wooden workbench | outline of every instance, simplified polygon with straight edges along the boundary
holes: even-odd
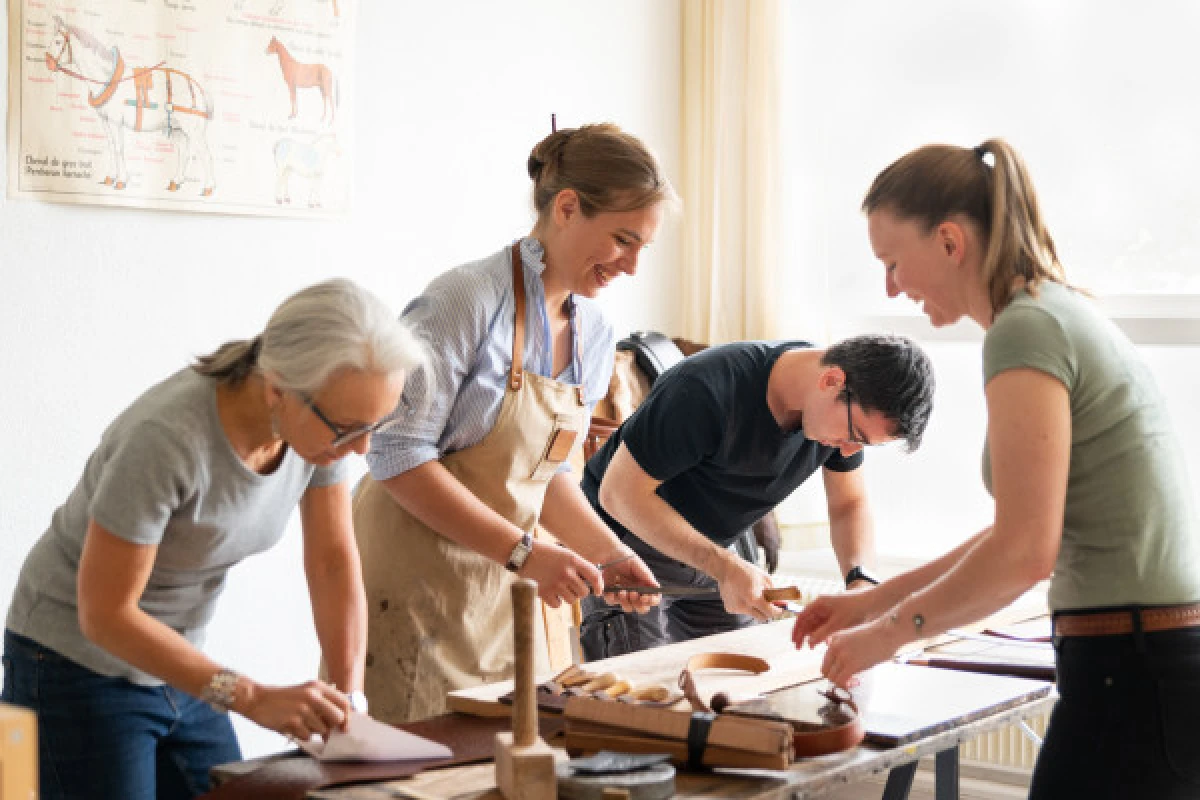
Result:
[[[774,800],[818,798],[849,784],[890,772],[884,800],[900,800],[907,796],[919,758],[935,754],[937,761],[937,797],[958,798],[957,746],[975,737],[1048,712],[1056,700],[1051,696],[1013,707],[899,747],[886,749],[864,745],[847,752],[798,762],[785,771],[746,771],[720,770],[707,774],[678,773],[677,796],[683,800],[695,798],[728,798],[732,800]],[[487,763],[425,772],[411,779],[316,791],[308,796],[314,800],[394,800],[398,798],[445,798],[449,800],[502,800],[494,782],[494,765]],[[242,773],[250,761],[219,768],[219,774],[227,779]]]

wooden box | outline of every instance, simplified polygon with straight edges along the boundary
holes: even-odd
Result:
[[[35,713],[26,709],[0,703],[0,800],[36,800],[38,795],[37,766],[37,730]]]

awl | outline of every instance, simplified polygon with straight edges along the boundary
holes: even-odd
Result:
[[[665,596],[677,596],[681,597],[715,595],[719,594],[719,589],[715,587],[669,586],[627,586],[616,585],[605,587],[605,593],[624,591],[637,594],[657,594]],[[767,588],[763,593],[763,598],[769,602],[795,601],[802,597],[798,587]]]

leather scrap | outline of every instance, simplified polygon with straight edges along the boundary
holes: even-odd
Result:
[[[495,734],[512,729],[509,718],[484,718],[455,713],[448,713],[420,721],[396,726],[401,729],[445,745],[454,753],[453,758],[382,762],[336,763],[319,761],[296,752],[273,759],[254,771],[231,779],[202,797],[202,800],[302,800],[312,791],[335,786],[392,780],[409,777],[427,769],[487,761],[494,759]],[[548,741],[562,733],[564,724],[560,718],[539,719],[540,736]]]

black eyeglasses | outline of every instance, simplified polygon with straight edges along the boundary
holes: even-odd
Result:
[[[337,448],[362,437],[373,433],[383,428],[392,420],[388,417],[371,424],[367,424],[346,428],[341,427],[332,422],[322,411],[311,397],[302,392],[293,390],[295,393],[330,430],[335,436],[330,446]]]
[[[871,446],[871,442],[859,435],[855,428],[852,416],[852,407],[854,400],[854,395],[847,387],[844,392],[847,409],[848,430],[847,435],[847,441],[864,447]]]

